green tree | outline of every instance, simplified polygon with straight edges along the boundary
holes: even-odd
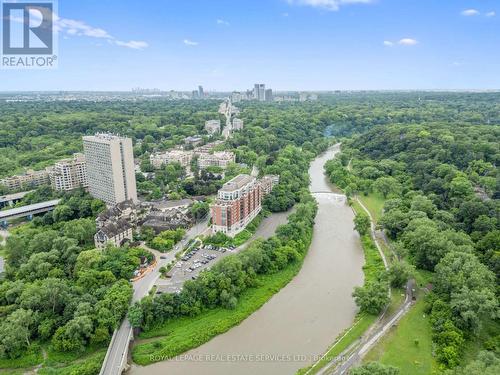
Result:
[[[356,287],[352,295],[355,299],[356,303],[360,309],[360,311],[375,315],[379,314],[383,309],[389,302],[388,289],[387,283],[383,281],[378,280],[376,281],[368,282],[365,286],[361,287]]]
[[[371,224],[370,218],[369,217],[366,213],[362,212],[356,214],[355,219],[354,217],[355,228],[361,236],[368,234]]]

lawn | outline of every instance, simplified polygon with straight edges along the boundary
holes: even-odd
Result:
[[[140,335],[140,339],[148,339],[143,341],[139,340],[132,350],[132,357],[135,362],[141,365],[145,365],[170,358],[197,347],[207,342],[212,338],[227,331],[242,321],[257,310],[290,281],[297,274],[301,267],[302,260],[291,265],[284,270],[273,274],[258,276],[258,287],[245,290],[240,297],[237,306],[234,310],[219,308],[208,310],[194,317],[186,317],[174,319],[163,324],[152,328]]]
[[[368,210],[372,216],[374,220],[375,224],[377,224],[381,217],[383,212],[383,207],[385,202],[385,198],[379,193],[372,192],[367,196],[359,193],[358,197],[363,204]]]
[[[428,375],[437,373],[437,365],[432,355],[431,329],[428,316],[424,312],[425,302],[421,298],[399,322],[397,328],[389,332],[367,355],[364,359],[364,362],[375,361],[379,361],[384,364],[394,366],[400,368],[401,374],[410,375]]]

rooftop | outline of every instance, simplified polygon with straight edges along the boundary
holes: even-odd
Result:
[[[123,219],[120,219],[115,222],[109,223],[100,228],[98,232],[105,234],[108,238],[111,238],[132,228],[132,227],[127,221]],[[98,238],[102,237],[98,233]]]
[[[250,183],[254,182],[255,181],[255,177],[253,177],[247,174],[240,174],[224,184],[220,190],[221,191],[231,192],[239,189]]]

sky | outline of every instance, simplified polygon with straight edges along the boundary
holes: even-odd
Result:
[[[58,68],[51,70],[0,70],[0,91],[73,90],[127,91],[135,87],[190,91],[201,85],[208,91],[246,90],[258,82],[276,90],[385,90],[426,89],[500,89],[500,0],[146,0],[59,0],[56,24],[58,44]]]

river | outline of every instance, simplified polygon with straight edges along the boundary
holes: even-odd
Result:
[[[363,284],[362,268],[364,260],[359,238],[353,227],[353,213],[342,195],[331,193],[332,188],[323,174],[323,164],[338,152],[339,146],[335,146],[314,160],[310,167],[311,184],[310,188],[319,203],[319,208],[314,229],[313,241],[299,273],[290,283],[275,295],[261,308],[237,326],[197,348],[185,353],[186,357],[158,363],[145,367],[133,366],[129,373],[136,375],[183,375],[187,374],[226,375],[267,375],[294,374],[298,369],[314,362],[316,357],[322,354],[340,333],[352,324],[357,310],[351,295],[354,287]]]

